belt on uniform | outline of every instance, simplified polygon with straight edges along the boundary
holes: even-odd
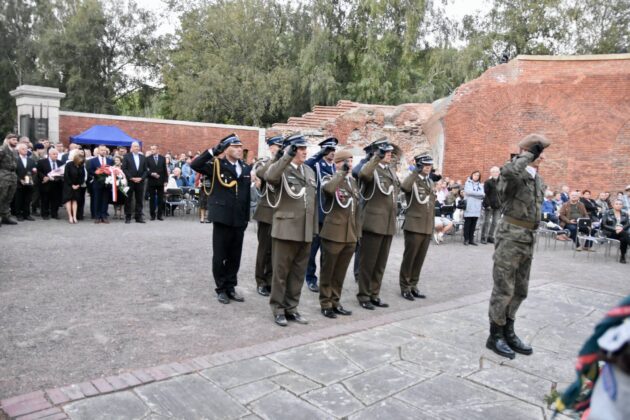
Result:
[[[504,214],[503,219],[503,220],[508,223],[521,227],[532,230],[536,230],[537,228],[537,223],[522,220],[518,219],[505,215]]]

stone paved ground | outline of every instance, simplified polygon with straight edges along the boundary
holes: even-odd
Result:
[[[25,396],[2,400],[3,410],[22,413],[39,409],[52,416],[78,418],[145,418],[236,418],[252,415],[267,418],[303,417],[404,418],[461,418],[463,409],[470,418],[498,418],[510,413],[519,418],[544,418],[542,398],[556,382],[560,388],[573,378],[572,359],[595,322],[629,289],[628,268],[599,255],[573,254],[568,249],[539,247],[532,272],[533,286],[518,323],[521,333],[535,344],[536,354],[506,363],[482,348],[486,337],[486,306],[491,284],[491,247],[463,247],[458,241],[431,247],[425,270],[427,301],[407,303],[397,294],[397,272],[402,252],[402,237],[395,238],[382,297],[393,305],[390,309],[371,312],[361,310],[355,302],[356,285],[348,276],[344,293],[344,305],[356,312],[352,317],[331,321],[318,314],[316,295],[304,290],[301,311],[312,324],[281,329],[272,324],[266,301],[254,293],[252,282],[255,230],[248,230],[240,284],[247,303],[222,307],[215,301],[208,282],[211,227],[180,218],[159,224],[94,226],[88,223],[72,226],[59,222],[34,222],[0,229],[0,319],[2,323],[0,334],[0,397],[9,397],[40,389]],[[121,410],[117,415],[105,409]]]

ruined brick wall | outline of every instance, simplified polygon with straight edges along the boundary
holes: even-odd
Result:
[[[532,132],[544,133],[554,143],[545,153],[546,157],[541,172],[547,184],[554,190],[566,183],[572,189],[591,189],[595,193],[602,191],[618,191],[630,183],[630,54],[606,56],[554,57],[521,57],[488,70],[480,77],[459,87],[442,108],[430,119],[425,128],[432,143],[443,145],[443,172],[451,177],[464,179],[475,169],[480,169],[486,178],[490,166],[501,166],[516,149],[516,145],[523,136]]]
[[[161,154],[170,151],[174,153],[185,153],[190,150],[194,152],[205,150],[214,145],[222,138],[233,132],[239,136],[248,152],[248,160],[258,157],[259,137],[264,137],[264,130],[254,127],[248,127],[152,119],[67,112],[61,111],[60,116],[60,141],[68,144],[70,136],[79,134],[94,125],[115,125],[131,136],[142,141],[145,151],[150,145],[157,144],[160,148]]]

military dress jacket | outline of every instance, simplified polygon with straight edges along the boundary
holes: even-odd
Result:
[[[207,204],[208,220],[232,227],[246,227],[248,223],[250,214],[250,205],[251,167],[238,160],[241,167],[241,173],[239,177],[235,168],[226,158],[215,159],[211,152],[207,150],[191,162],[191,168],[196,171],[209,177],[213,185],[210,190]],[[218,175],[214,164],[219,164]],[[236,183],[232,186],[226,186],[233,183]]]
[[[418,169],[415,169],[402,181],[401,188],[405,193],[408,206],[405,215],[405,219],[402,228],[406,231],[421,234],[432,234],[435,222],[434,210],[436,198],[433,188],[434,184],[430,177],[419,173]]]
[[[517,242],[528,243],[534,243],[534,233],[541,218],[541,207],[546,187],[538,172],[533,178],[526,168],[533,160],[533,154],[527,151],[522,153],[502,167],[497,187],[501,199],[503,217],[496,236]]]
[[[318,233],[318,213],[316,207],[316,199],[317,185],[315,173],[311,168],[304,164],[297,168],[290,164],[293,158],[286,153],[282,158],[272,163],[265,173],[264,178],[276,191],[279,201],[277,206],[274,210],[271,237],[277,239],[301,242],[312,242],[314,235]]]
[[[255,166],[255,173],[261,183],[260,188],[260,192],[261,196],[253,216],[253,219],[260,222],[266,223],[271,225],[273,220],[273,209],[269,203],[270,202],[275,205],[276,199],[275,193],[268,187],[267,182],[264,178],[266,172],[274,161],[272,158],[266,158]]]
[[[335,167],[334,163],[329,163],[324,160],[322,155],[318,154],[306,160],[305,164],[312,168],[315,171],[317,183],[317,204],[319,216],[319,223],[321,224],[324,222],[325,214],[322,207],[323,202],[324,202],[321,191],[322,179],[328,176],[332,176],[335,172]]]
[[[346,172],[340,171],[330,178],[322,182],[322,192],[326,198],[323,205],[325,211],[330,210],[326,216],[320,233],[320,237],[327,240],[343,243],[356,243],[359,239],[361,235],[361,224],[359,210],[360,198],[358,186],[356,180]]]
[[[379,164],[381,160],[379,156],[375,155],[363,166],[359,172],[359,178],[364,198],[366,198],[363,209],[362,230],[381,235],[394,235],[396,231],[397,196],[399,192],[400,184],[398,178],[389,166],[383,167]]]

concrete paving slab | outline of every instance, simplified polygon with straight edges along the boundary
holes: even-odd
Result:
[[[507,419],[514,420],[545,420],[542,409],[539,407],[516,400],[512,400],[504,402],[469,406],[439,412],[438,416],[443,419],[456,420],[466,419],[467,420],[503,420]]]
[[[544,299],[551,299],[556,298],[565,303],[581,306],[587,308],[594,308],[602,311],[606,311],[612,307],[616,306],[623,296],[585,288],[577,287],[567,283],[553,283],[542,286],[539,290],[534,290],[534,297]]]
[[[360,368],[352,362],[332,344],[327,342],[317,342],[312,344],[294,348],[271,355],[271,359],[312,380],[325,385],[329,385],[354,375],[361,372]]]
[[[448,331],[472,331],[479,327],[479,320],[473,323],[459,317],[456,312],[450,311],[426,315],[409,319],[391,324],[423,337],[436,337]]]
[[[448,375],[440,375],[413,386],[396,395],[396,397],[410,405],[432,412],[438,412],[446,408],[464,408],[473,405],[477,405],[487,403],[492,403],[503,400],[509,400],[509,397],[498,393],[473,383],[463,378],[458,378]]]
[[[226,389],[262,379],[282,373],[287,372],[286,368],[265,357],[256,358],[239,361],[207,369],[201,372],[202,375],[211,380],[223,388]]]
[[[516,359],[510,360],[506,359],[502,361],[504,365],[513,367],[531,374],[553,382],[572,382],[575,378],[575,371],[574,366],[575,358],[569,358],[562,355],[545,349],[541,347],[535,347],[533,355],[527,356],[517,355]]]
[[[312,420],[327,419],[331,417],[327,414],[290,393],[282,390],[278,390],[250,404],[250,409],[257,415],[263,419],[274,420]]]
[[[385,364],[400,360],[399,353],[399,348],[385,345],[382,341],[368,341],[359,339],[352,335],[338,338],[333,340],[328,341],[340,350],[353,362],[364,370],[367,370]]]
[[[247,384],[230,389],[228,393],[233,396],[236,400],[245,405],[259,398],[280,388],[277,384],[267,379]]]
[[[366,372],[344,381],[343,383],[352,394],[365,404],[369,405],[394,394],[416,383],[418,379],[411,375],[402,372],[390,366],[384,366]]]
[[[394,419],[399,420],[424,420],[435,419],[435,417],[423,410],[410,406],[405,403],[394,398],[388,398],[358,412],[349,417],[349,420],[390,420]]]
[[[488,387],[494,390],[510,395],[538,406],[544,406],[544,397],[551,392],[552,383],[547,380],[504,365],[492,365],[467,377],[471,381]]]
[[[405,329],[400,328],[393,324],[391,324],[352,334],[349,336],[372,342],[377,342],[380,344],[392,347],[397,347],[410,342],[418,340],[418,336],[412,332]]]
[[[198,375],[187,375],[135,388],[135,391],[150,408],[152,412],[171,418],[180,419],[188,419],[197,418],[223,420],[240,418],[250,412],[235,400],[225,391]]]
[[[439,371],[428,368],[427,366],[408,361],[401,361],[403,360],[392,363],[391,365],[400,371],[404,373],[415,377],[420,380],[425,380],[429,378],[433,377],[439,374]]]
[[[129,420],[142,419],[150,413],[150,409],[135,395],[130,391],[125,391],[87,399],[64,406],[64,410],[72,420],[101,420],[124,419]]]
[[[467,351],[477,349],[466,349],[449,345],[440,341],[428,338],[425,338],[420,341],[402,346],[401,351],[401,359],[428,366],[431,369],[449,373],[458,376],[463,376],[471,373],[479,369],[479,363],[480,355]]]
[[[593,325],[561,325],[555,324],[548,326],[541,330],[539,334],[532,340],[531,344],[535,352],[537,348],[545,349],[557,353],[565,358],[573,359],[578,353],[587,338],[592,334]]]
[[[365,407],[361,402],[357,399],[341,384],[333,384],[333,385],[306,393],[303,397],[305,399],[315,406],[336,417],[336,418],[345,417]]]
[[[321,385],[306,378],[294,372],[288,372],[271,378],[271,382],[272,381],[281,387],[297,395],[300,395],[308,391],[321,387]]]

